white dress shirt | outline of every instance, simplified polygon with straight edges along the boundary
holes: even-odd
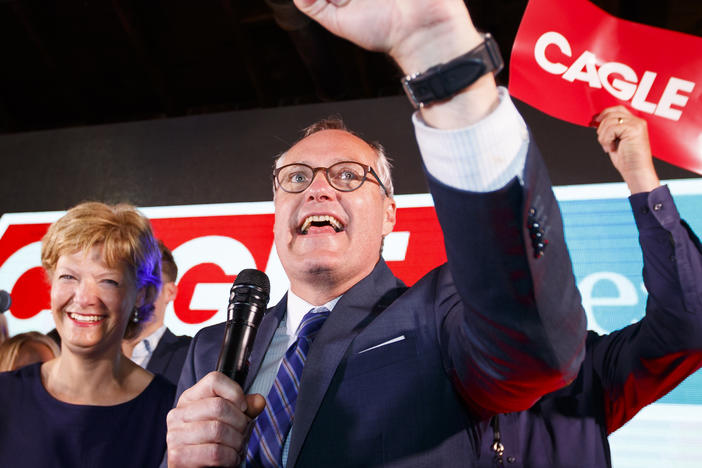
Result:
[[[513,177],[518,176],[522,180],[529,140],[526,124],[511,100],[507,91],[503,86],[498,89],[500,103],[494,111],[476,124],[465,128],[453,130],[441,130],[430,127],[424,123],[419,112],[414,112],[413,121],[417,142],[425,165],[429,173],[439,181],[454,188],[476,192],[490,192],[504,187]]]
[[[275,332],[271,343],[265,355],[260,369],[248,393],[258,393],[266,397],[270,391],[277,375],[278,370],[287,350],[297,339],[297,330],[304,317],[314,306],[295,295],[292,291],[288,291],[287,302],[287,312]],[[282,456],[283,466],[287,462],[291,430],[287,435],[283,449]],[[341,296],[323,305],[331,312]]]
[[[148,336],[138,342],[135,346],[132,352],[131,359],[133,361],[143,368],[146,369],[155,349],[166,330],[166,326],[164,324]]]

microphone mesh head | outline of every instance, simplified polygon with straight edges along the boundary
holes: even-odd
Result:
[[[8,310],[11,305],[11,297],[9,293],[3,290],[0,290],[0,313],[5,311]]]
[[[244,284],[252,285],[257,287],[261,289],[268,295],[270,292],[270,283],[269,279],[265,273],[256,269],[244,269],[238,274],[233,286]]]

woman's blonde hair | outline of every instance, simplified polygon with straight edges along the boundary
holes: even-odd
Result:
[[[30,332],[22,333],[9,338],[0,344],[0,372],[10,371],[15,369],[22,346],[31,342],[43,344],[49,348],[55,358],[60,354],[60,350],[56,342],[51,338],[39,332],[32,331]]]
[[[135,283],[137,290],[145,289],[145,303],[136,310],[137,321],[129,320],[125,333],[127,339],[137,336],[142,324],[150,319],[154,308],[153,304],[161,284],[160,252],[157,241],[153,235],[150,222],[134,206],[127,204],[108,205],[100,202],[84,202],[72,208],[62,217],[50,226],[42,241],[41,255],[42,265],[51,278],[59,259],[62,255],[75,253],[80,251],[85,252],[98,245],[102,247],[103,258],[110,268],[119,268],[124,266]]]
[[[7,320],[4,314],[0,312],[0,344],[6,340],[9,336],[9,333],[7,324]]]

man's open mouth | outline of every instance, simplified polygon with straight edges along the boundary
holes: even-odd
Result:
[[[313,216],[308,216],[303,222],[300,228],[300,232],[304,235],[308,233],[311,227],[323,227],[328,226],[334,229],[335,232],[339,232],[344,229],[342,223],[332,216],[328,215],[315,215]]]

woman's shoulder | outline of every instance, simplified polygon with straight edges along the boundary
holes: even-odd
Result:
[[[120,372],[121,376],[121,383],[123,402],[127,402],[137,400],[141,398],[150,398],[157,394],[167,391],[167,388],[163,386],[161,379],[157,379],[157,375],[147,370],[130,360],[125,358]]]
[[[41,373],[40,368],[42,363],[35,363],[10,371],[0,372],[0,394],[17,389],[30,385],[40,379]]]
[[[154,390],[160,393],[171,392],[175,395],[176,385],[171,382],[163,376],[159,374],[155,374],[153,379],[147,388],[152,387],[154,388]]]
[[[5,402],[0,408],[0,421],[10,418],[14,415],[25,414],[27,419],[31,417],[28,412],[33,413],[37,411],[39,406],[38,393],[38,389],[41,385],[41,380],[40,363],[36,363],[15,370],[0,373],[0,401]],[[8,405],[7,402],[13,402]]]
[[[176,390],[176,386],[164,377],[158,374],[154,374],[151,381],[138,398],[148,401],[150,405],[154,402],[159,402],[163,405],[166,405],[169,410],[173,404]]]

